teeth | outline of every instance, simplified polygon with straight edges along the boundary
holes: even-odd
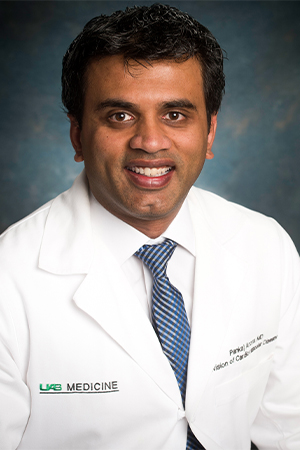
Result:
[[[171,170],[171,167],[150,168],[148,168],[150,167],[130,167],[129,170],[133,171],[133,172],[142,174],[148,177],[154,177],[161,176],[165,174]]]

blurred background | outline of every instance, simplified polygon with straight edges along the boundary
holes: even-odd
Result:
[[[189,13],[211,30],[229,57],[225,62],[226,92],[220,113],[217,135],[214,146],[215,159],[207,161],[196,185],[214,192],[230,200],[273,217],[287,230],[300,251],[300,175],[300,131],[300,36],[299,32],[300,2],[286,1],[169,1],[165,2]],[[89,19],[97,15],[106,14],[136,4],[141,5],[154,3],[146,1],[1,1],[0,6],[1,67],[0,76],[0,176],[1,180],[0,201],[0,232],[70,186],[83,166],[74,162],[73,151],[69,139],[69,124],[61,105],[60,92],[61,60],[67,48]]]

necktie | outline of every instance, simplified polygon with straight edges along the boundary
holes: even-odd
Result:
[[[190,336],[190,328],[186,313],[182,295],[170,282],[166,272],[168,263],[178,243],[166,238],[163,242],[157,245],[144,245],[134,254],[142,260],[152,273],[153,277],[152,304],[152,318],[153,326],[160,341],[163,350],[168,359],[175,374],[181,394],[183,405],[185,405],[186,382]],[[187,445],[185,450],[191,450],[204,449],[197,440],[188,426]]]

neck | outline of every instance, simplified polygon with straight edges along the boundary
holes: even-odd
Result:
[[[178,211],[177,211],[170,217],[169,215],[168,217],[154,220],[143,220],[139,219],[129,220],[123,217],[119,217],[119,218],[150,238],[150,239],[154,239],[162,235],[169,226],[176,216]]]
[[[158,216],[154,214],[148,214],[150,213],[136,215],[126,212],[119,208],[113,208],[112,205],[107,202],[105,202],[103,198],[99,198],[94,194],[96,199],[105,209],[118,218],[124,222],[128,224],[142,233],[152,239],[159,237],[169,226],[176,216],[180,209],[184,200],[184,199],[178,204],[176,204],[175,208],[167,213],[168,214]]]

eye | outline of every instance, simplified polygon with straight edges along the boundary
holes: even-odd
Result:
[[[130,115],[130,114],[123,112],[117,112],[109,117],[109,119],[115,122],[127,122],[131,120],[133,120],[133,116]]]
[[[172,121],[179,121],[185,119],[185,116],[181,113],[177,111],[172,111],[168,113],[162,118]]]

